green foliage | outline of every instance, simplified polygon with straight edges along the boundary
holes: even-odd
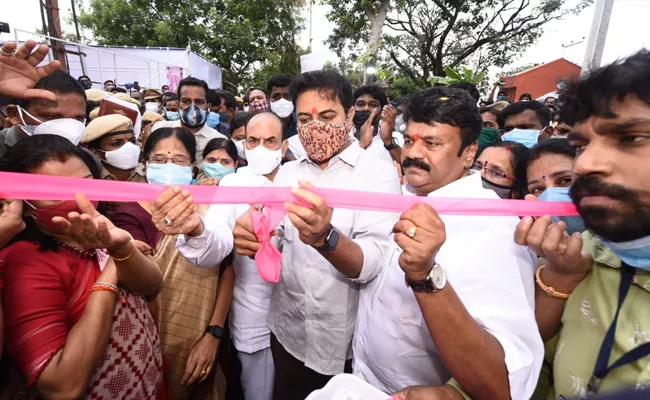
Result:
[[[445,69],[445,73],[447,78],[446,81],[447,84],[451,84],[463,82],[474,83],[472,84],[478,85],[483,79],[485,75],[485,72],[480,72],[477,74],[473,71],[466,67],[462,67],[462,72],[457,71],[448,66]]]
[[[79,21],[83,27],[92,31],[92,36],[98,44],[135,46],[190,47],[195,52],[219,65],[223,69],[224,88],[232,91],[236,87],[241,90],[253,85],[265,85],[268,78],[275,73],[282,72],[295,75],[300,72],[299,56],[305,52],[296,44],[296,36],[302,28],[303,21],[299,17],[304,0],[193,0],[189,1],[171,0],[90,0],[87,8],[80,11]]]

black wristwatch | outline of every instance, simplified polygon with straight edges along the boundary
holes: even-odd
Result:
[[[207,327],[206,332],[210,334],[216,338],[216,339],[221,340],[222,338],[224,328],[217,325],[212,325]]]
[[[388,145],[384,145],[385,149],[391,151],[389,150],[395,149],[400,147],[397,142],[395,138],[391,138],[391,143]]]
[[[330,229],[326,237],[324,246],[319,247],[313,246],[316,250],[321,251],[330,251],[334,250],[337,246],[340,238],[339,232],[330,224]]]

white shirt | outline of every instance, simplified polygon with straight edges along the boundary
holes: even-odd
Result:
[[[300,241],[298,232],[286,216],[280,227],[284,232],[282,251],[283,255],[281,277],[273,292],[269,313],[269,327],[283,346],[293,357],[304,362],[307,367],[325,375],[333,375],[344,372],[345,361],[351,358],[351,342],[355,326],[358,306],[359,285],[370,281],[378,275],[382,268],[382,260],[389,245],[389,235],[398,216],[394,213],[377,212],[334,208],[331,223],[343,235],[351,239],[360,246],[363,253],[362,271],[357,279],[349,279],[340,272],[316,250]],[[374,158],[357,146],[352,144],[340,154],[331,159],[324,171],[307,159],[289,162],[283,165],[273,182],[277,186],[297,186],[301,177],[318,187],[357,190],[371,192],[400,193],[400,184],[396,170],[389,164]]]
[[[197,165],[200,167],[203,157],[203,152],[208,142],[213,139],[220,138],[225,138],[227,137],[205,124],[194,134],[196,141],[196,151]],[[175,128],[182,127],[182,123],[179,119],[175,121],[159,121],[154,124],[151,130],[152,132],[160,128],[167,127],[173,127]]]
[[[536,386],[544,355],[544,349],[534,315],[534,267],[536,262],[526,248],[515,244],[513,239],[518,217],[487,217],[442,215],[447,237],[435,260],[443,269],[451,286],[475,321],[498,340],[504,350],[512,399],[530,399]],[[386,266],[379,278],[362,290],[357,331],[354,343],[354,373],[384,392],[391,393],[413,385],[442,385],[451,378],[436,350],[413,292],[405,284],[405,275],[397,262],[402,250],[392,241],[392,248],[385,260]],[[430,194],[429,197],[498,198],[493,191],[483,189],[480,174],[473,174],[452,183]]]
[[[274,285],[261,279],[253,259],[234,253],[233,265],[235,274],[234,287],[229,318],[229,326],[234,345],[239,352],[253,353],[270,347],[270,333],[267,323],[268,310]],[[233,249],[233,237],[232,232],[237,218],[249,210],[250,206],[245,204],[236,205],[211,205],[204,221],[205,230],[202,235],[192,238],[180,234],[177,240],[177,249],[197,267],[210,268],[218,267],[220,263]],[[248,167],[242,167],[234,174],[227,175],[219,182],[220,186],[261,187],[273,184],[266,177],[252,173]]]

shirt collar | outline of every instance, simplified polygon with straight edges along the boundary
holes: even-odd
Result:
[[[498,199],[498,196],[491,190],[484,189],[483,187],[480,173],[476,173],[470,172],[469,175],[465,176],[442,187],[428,194],[428,197],[446,197],[473,198]],[[408,195],[415,195],[416,193],[414,189],[409,185],[407,184],[403,186],[402,193]]]

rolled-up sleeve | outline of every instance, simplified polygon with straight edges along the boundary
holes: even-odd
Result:
[[[360,275],[351,281],[361,283],[365,283],[375,278],[381,271],[383,267],[384,256],[388,250],[390,237],[393,227],[399,217],[398,213],[371,211],[357,211],[355,214],[355,221],[352,236],[349,238],[361,248],[363,255],[363,263]],[[377,180],[373,192],[401,194],[401,187],[399,177],[396,169],[389,164],[385,164],[384,169],[380,171],[376,171]]]
[[[183,256],[195,266],[201,268],[219,268],[221,262],[232,252],[234,239],[232,232],[236,220],[235,215],[236,210],[234,205],[212,205],[203,219],[204,231],[200,236],[194,237],[189,237],[185,235],[179,235],[176,243],[176,247]]]

